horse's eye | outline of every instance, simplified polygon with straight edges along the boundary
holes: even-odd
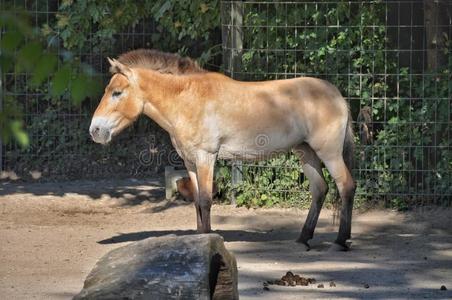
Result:
[[[112,97],[118,97],[123,93],[120,91],[115,91],[112,93]]]

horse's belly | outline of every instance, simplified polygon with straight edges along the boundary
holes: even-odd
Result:
[[[261,160],[266,158],[271,154],[269,153],[271,152],[258,149],[237,148],[235,147],[221,146],[219,150],[218,157],[218,158],[222,159],[231,160]]]
[[[221,159],[254,160],[262,160],[290,151],[292,147],[302,142],[303,137],[299,135],[295,134],[282,135],[274,134],[258,134],[252,137],[247,138],[245,141],[238,139],[233,139],[221,145],[219,149],[218,156]]]

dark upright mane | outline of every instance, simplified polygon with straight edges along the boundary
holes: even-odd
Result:
[[[177,54],[163,52],[151,49],[137,49],[124,53],[119,56],[118,61],[130,67],[138,67],[151,69],[163,73],[179,75],[183,74],[200,73],[207,72],[199,66],[197,62],[187,57],[182,57]]]

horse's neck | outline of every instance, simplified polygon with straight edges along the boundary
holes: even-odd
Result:
[[[151,70],[139,70],[139,82],[144,98],[144,114],[152,119],[164,129],[171,134],[174,130],[174,119],[176,115],[173,110],[176,106],[175,100],[183,88],[183,79],[179,77],[162,74]]]

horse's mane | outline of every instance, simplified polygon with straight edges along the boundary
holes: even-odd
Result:
[[[179,75],[186,74],[207,72],[199,66],[197,62],[187,57],[182,57],[178,54],[168,53],[152,49],[137,49],[121,54],[118,58],[119,62],[130,67],[138,67],[150,69],[163,73]]]

